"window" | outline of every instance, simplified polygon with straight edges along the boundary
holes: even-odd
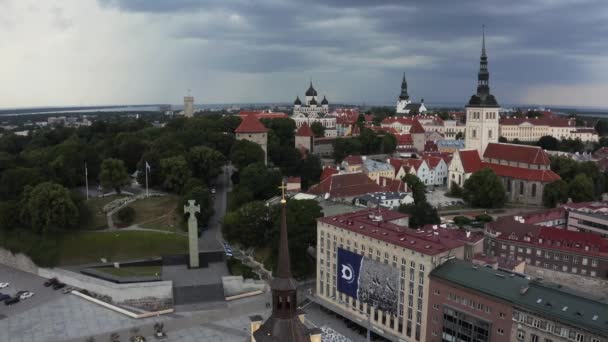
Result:
[[[535,197],[536,197],[537,186],[538,185],[534,184],[532,186],[532,195],[530,196]]]
[[[537,335],[531,334],[530,342],[539,342],[539,337]]]
[[[476,129],[473,129],[472,132],[472,138],[476,138],[477,134],[476,133]]]
[[[504,335],[504,330],[502,328],[498,328],[497,331],[498,334],[500,335]]]
[[[488,130],[488,138],[491,139],[492,139],[492,130],[490,130],[492,129]]]
[[[503,319],[505,318],[505,314],[502,312],[500,312],[499,315],[500,318]]]
[[[572,267],[571,272],[573,273],[577,273],[577,271],[578,271],[576,267]]]
[[[587,265],[588,263],[588,259],[586,258],[582,258],[582,265]]]
[[[520,195],[523,195],[524,193],[524,182],[522,181],[520,181]]]
[[[526,333],[522,330],[518,330],[517,335],[517,340],[522,341],[526,338],[525,337]]]
[[[598,263],[598,260],[596,259],[592,259],[591,264],[592,267],[597,267]]]

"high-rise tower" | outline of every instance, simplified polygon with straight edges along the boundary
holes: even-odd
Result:
[[[184,116],[189,118],[193,117],[194,110],[193,106],[194,102],[194,97],[189,94],[188,95],[184,97]]]
[[[480,68],[478,74],[478,82],[476,94],[472,95],[466,107],[466,124],[465,149],[477,149],[482,157],[485,149],[490,142],[498,142],[499,134],[499,106],[495,98],[490,92],[489,81],[488,60],[486,52],[485,37],[485,26],[482,33],[482,46],[480,60]]]

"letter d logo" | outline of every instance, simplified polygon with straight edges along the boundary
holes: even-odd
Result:
[[[354,280],[354,272],[352,266],[348,264],[343,264],[342,267],[341,271],[341,275],[342,279],[346,280],[348,283],[352,283]]]

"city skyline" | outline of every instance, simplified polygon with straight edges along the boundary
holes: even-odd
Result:
[[[139,1],[105,0],[67,1],[57,4],[7,0],[3,2],[0,20],[5,35],[0,43],[3,53],[0,107],[176,103],[191,89],[196,103],[292,102],[296,95],[303,96],[311,77],[321,96],[325,95],[334,103],[391,103],[396,101],[403,72],[407,75],[410,96],[417,101],[424,97],[426,103],[465,103],[474,90],[481,44],[481,25],[485,24],[492,89],[502,103],[541,104],[552,106],[608,107],[608,100],[601,96],[608,88],[608,82],[601,78],[608,70],[608,62],[600,58],[607,46],[598,39],[608,28],[603,22],[608,12],[608,7],[599,1],[533,1],[504,8],[493,2],[465,1],[457,3],[442,1],[432,4],[397,1],[314,1],[307,7],[289,0],[262,0],[252,4],[241,1]]]

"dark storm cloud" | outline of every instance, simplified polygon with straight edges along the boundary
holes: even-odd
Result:
[[[492,81],[499,80],[507,90],[525,84],[567,84],[571,82],[583,82],[593,75],[587,62],[590,58],[608,53],[608,43],[604,38],[608,32],[608,8],[604,0],[535,0],[511,2],[500,0],[419,1],[389,0],[314,0],[310,1],[286,0],[214,0],[206,1],[184,0],[98,0],[106,8],[114,8],[122,11],[148,13],[158,16],[189,13],[211,16],[203,20],[183,23],[171,32],[172,38],[198,40],[213,45],[216,52],[202,51],[216,68],[248,73],[294,70],[306,71],[317,66],[348,73],[349,68],[366,69],[381,69],[389,75],[405,70],[421,83],[420,90],[448,100],[468,94],[475,88],[455,91],[445,86],[460,81],[466,85],[474,82],[480,47],[481,24],[486,24]],[[416,57],[421,66],[401,58]]]

